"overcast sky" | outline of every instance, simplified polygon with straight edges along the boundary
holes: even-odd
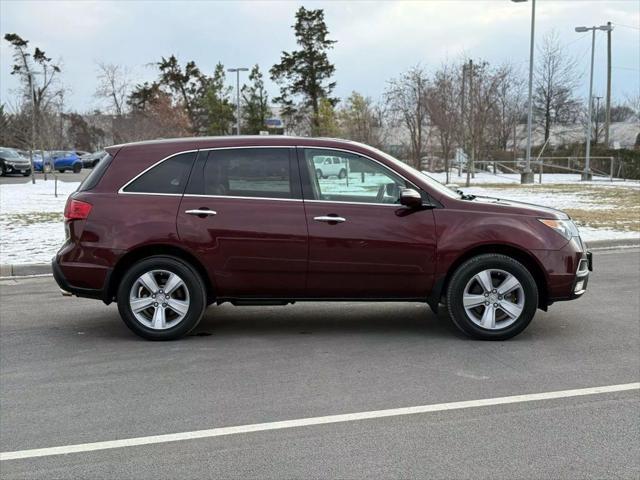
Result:
[[[136,82],[156,79],[157,73],[149,64],[174,53],[182,63],[193,59],[202,70],[210,73],[219,60],[227,67],[259,64],[265,73],[279,60],[281,51],[295,48],[293,32],[294,14],[299,6],[324,9],[331,38],[338,41],[329,57],[336,65],[337,96],[346,97],[353,89],[377,99],[384,92],[386,81],[416,63],[433,70],[443,61],[465,55],[498,63],[508,61],[527,71],[531,3],[513,3],[508,0],[438,0],[379,2],[349,1],[285,1],[120,1],[23,1],[0,0],[0,30],[2,34],[17,33],[63,64],[62,81],[69,90],[67,106],[80,111],[89,111],[100,106],[95,96],[97,62],[117,63],[129,67]],[[536,10],[536,41],[554,29],[568,51],[578,59],[583,83],[582,94],[586,97],[591,35],[574,33],[574,26],[613,23],[613,97],[619,99],[640,94],[640,0],[598,1],[574,0],[538,0]],[[9,44],[3,40],[0,49],[0,101],[11,102],[17,79],[9,74],[12,62]],[[606,33],[597,32],[594,95],[603,95],[605,87],[606,51]],[[276,87],[267,81],[271,96],[278,92]]]

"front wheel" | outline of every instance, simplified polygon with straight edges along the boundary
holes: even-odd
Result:
[[[506,340],[522,332],[532,320],[538,306],[538,289],[534,278],[524,265],[509,256],[498,254],[483,254],[472,258],[461,265],[453,274],[447,292],[447,304],[452,321],[462,332],[476,339],[491,340]]]
[[[186,335],[201,321],[206,305],[206,294],[202,279],[190,265],[176,258],[167,256],[153,256],[138,262],[125,273],[119,285],[117,296],[118,309],[125,324],[137,335],[150,340],[174,340]]]

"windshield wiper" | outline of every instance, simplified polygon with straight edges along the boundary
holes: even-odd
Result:
[[[472,200],[476,198],[476,196],[472,194],[465,194],[462,190],[458,189],[455,191],[460,195],[461,199],[466,200]]]

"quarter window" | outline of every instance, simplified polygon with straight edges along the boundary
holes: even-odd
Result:
[[[253,197],[276,198],[292,198],[290,155],[290,149],[282,148],[243,148],[241,149],[230,149],[212,150],[209,154],[204,171],[204,195]]]
[[[354,202],[358,203],[399,204],[400,189],[406,187],[406,182],[386,167],[372,160],[355,154],[339,151],[316,149],[304,149],[305,164],[310,178],[311,189],[310,196],[315,200]]]
[[[160,194],[182,194],[184,190],[194,160],[196,155],[195,152],[189,152],[176,155],[163,161],[146,172],[136,179],[122,190],[125,192]]]

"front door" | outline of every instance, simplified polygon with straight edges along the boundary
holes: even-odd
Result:
[[[255,148],[216,149],[209,151],[200,151],[179,210],[177,220],[180,239],[196,252],[214,280],[214,287],[217,298],[253,297],[258,298],[295,297],[304,295],[307,260],[307,231],[294,148]]]
[[[430,209],[412,210],[399,204],[400,188],[414,187],[381,163],[362,156],[337,150],[306,148],[299,150],[300,167],[302,173],[306,215],[309,232],[309,266],[307,282],[308,295],[317,298],[425,298],[432,285],[435,265],[435,232],[434,215]],[[319,178],[317,172],[317,157],[337,157],[346,170],[344,175]]]

